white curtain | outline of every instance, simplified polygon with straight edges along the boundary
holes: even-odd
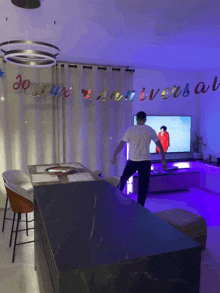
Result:
[[[122,67],[118,68],[109,66],[87,66],[78,64],[58,63],[55,67],[39,69],[16,66],[5,62],[0,58],[0,68],[4,73],[0,79],[1,101],[0,133],[1,169],[1,175],[5,170],[18,169],[28,172],[27,165],[79,162],[92,171],[102,169],[104,178],[111,176],[121,176],[126,161],[125,150],[118,155],[118,162],[113,166],[110,161],[114,151],[132,121],[132,101],[124,99],[127,91],[133,89],[133,71],[129,71]],[[33,83],[41,84],[60,85],[60,90],[65,86],[67,90],[72,86],[72,93],[68,98],[47,96],[45,99],[41,93],[39,97],[33,97]],[[31,83],[30,89],[25,90],[21,87],[17,90],[12,89],[15,82],[19,82],[18,74],[22,76],[22,82],[29,79]],[[0,185],[1,196],[0,207],[4,207],[5,201],[5,191],[2,179]],[[113,91],[117,91],[124,97],[117,103],[113,98],[109,100]],[[98,101],[97,98],[105,88],[109,88],[106,97],[106,101],[103,101],[103,95]],[[82,94],[82,89],[93,91],[87,100]],[[28,86],[27,81],[24,87]]]

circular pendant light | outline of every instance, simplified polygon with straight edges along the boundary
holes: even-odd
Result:
[[[11,40],[13,41],[4,42],[0,44],[0,49],[4,54],[4,61],[17,65],[29,67],[48,67],[52,66],[56,64],[56,57],[60,52],[59,48],[55,46],[48,43],[36,41],[20,40]],[[11,0],[12,3],[20,8],[29,9],[39,8],[41,4],[40,5],[40,0]]]
[[[41,5],[40,1],[38,0],[11,0],[12,4],[13,4],[18,7],[22,8],[31,9],[39,8]]]
[[[34,41],[15,40],[11,41],[0,43],[0,49],[4,54],[4,61],[17,65],[29,67],[48,67],[52,66],[56,64],[56,57],[60,52],[59,48],[53,45],[47,43]]]

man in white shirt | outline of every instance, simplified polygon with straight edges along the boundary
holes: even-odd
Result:
[[[123,148],[126,142],[130,144],[129,153],[129,160],[128,160],[122,175],[120,179],[120,183],[119,187],[120,191],[123,191],[127,181],[137,170],[138,172],[138,178],[139,176],[138,185],[138,203],[144,206],[147,195],[147,190],[148,190],[151,168],[151,161],[149,149],[150,144],[152,139],[160,150],[162,157],[162,163],[163,169],[167,169],[164,150],[155,130],[149,126],[145,125],[146,119],[146,113],[141,111],[137,113],[137,119],[136,117],[137,124],[129,128],[126,132],[122,140],[116,149],[114,155],[112,159],[112,165],[116,160],[116,156]]]

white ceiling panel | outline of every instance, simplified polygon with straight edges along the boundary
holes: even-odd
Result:
[[[162,1],[150,0],[146,1],[136,0],[121,0],[111,1],[95,0],[91,1],[85,0],[76,1],[72,0],[41,0],[41,7],[37,9],[22,9],[13,5],[10,0],[2,0],[0,6],[0,42],[15,40],[30,40],[47,42],[58,46],[61,51],[57,59],[63,61],[107,65],[123,65],[135,68],[181,70],[194,70],[199,71],[220,68],[220,42],[219,38],[220,32],[220,2],[216,0],[172,0]]]

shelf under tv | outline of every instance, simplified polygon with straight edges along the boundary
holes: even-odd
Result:
[[[166,172],[158,172],[160,173],[151,172],[150,182],[149,184],[148,193],[163,191],[180,190],[191,188],[195,188],[200,186],[200,172],[196,170],[190,169],[180,169],[176,171]],[[133,179],[133,193],[138,193],[138,174],[134,174]]]

